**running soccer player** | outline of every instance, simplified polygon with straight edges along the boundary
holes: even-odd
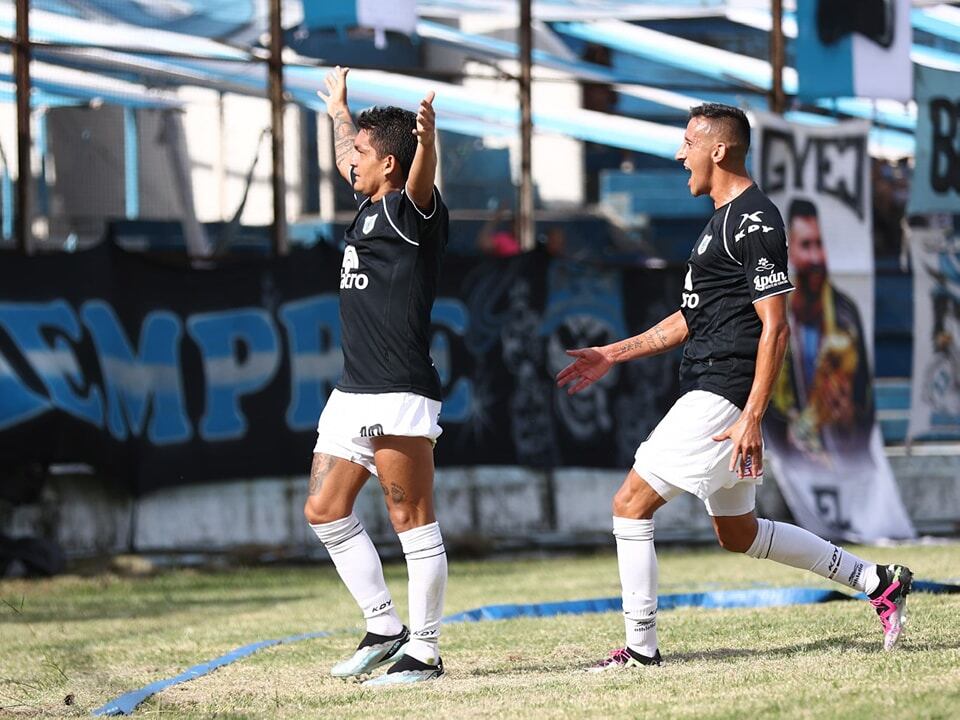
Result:
[[[654,544],[654,511],[682,492],[692,493],[704,501],[722,548],[807,570],[867,594],[881,619],[884,650],[892,649],[900,633],[913,574],[905,566],[871,564],[799,527],[755,517],[755,493],[763,472],[761,422],[784,357],[789,334],[785,294],[793,289],[787,274],[787,243],[782,218],[774,205],[752,181],[744,166],[750,138],[750,124],[741,109],[710,103],[693,108],[676,158],[690,173],[688,185],[693,196],[710,195],[716,210],[694,245],[688,264],[678,311],[640,335],[602,347],[568,350],[574,361],[557,375],[557,384],[575,394],[603,377],[613,364],[663,353],[683,344],[680,378],[683,394],[637,451],[634,464],[613,500],[613,533],[616,539],[627,643],[591,668],[595,672],[661,664],[656,625],[658,572]]]
[[[434,92],[422,100],[417,113],[394,107],[375,107],[362,112],[354,125],[347,104],[347,68],[338,67],[325,78],[327,93],[319,93],[333,122],[337,169],[353,188],[359,209],[347,231],[340,275],[340,316],[344,371],[320,416],[304,516],[328,551],[343,582],[363,612],[367,631],[354,654],[331,669],[336,677],[361,677],[382,666],[391,665],[385,674],[366,681],[365,685],[391,685],[433,680],[444,674],[438,644],[447,574],[446,554],[433,506],[433,447],[440,433],[441,384],[429,354],[430,318],[448,234],[448,212],[434,184],[436,167]],[[403,625],[391,599],[377,551],[353,509],[357,495],[372,473],[379,478],[391,522],[398,534],[407,563],[410,625]]]

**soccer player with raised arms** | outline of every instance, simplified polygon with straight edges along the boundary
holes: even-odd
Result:
[[[343,375],[321,414],[304,514],[314,532],[329,552],[340,577],[363,612],[367,630],[354,655],[332,667],[334,677],[362,677],[388,664],[387,673],[366,681],[365,685],[392,685],[434,680],[444,674],[438,643],[447,573],[446,551],[433,508],[433,447],[440,432],[441,384],[429,354],[431,310],[436,294],[442,258],[448,239],[449,214],[434,184],[436,167],[434,92],[422,100],[416,114],[396,107],[374,107],[361,113],[354,124],[347,105],[347,68],[338,67],[325,78],[327,94],[319,93],[333,122],[337,169],[353,188],[359,209],[346,233],[340,284],[341,339],[344,362]],[[372,473],[379,478],[392,525],[398,534],[408,568],[409,628],[401,622],[384,579],[379,555],[353,509],[356,497]]]
[[[677,311],[643,334],[605,346],[567,351],[575,360],[557,375],[557,384],[577,393],[603,377],[614,364],[658,354],[683,345],[680,379],[683,393],[636,453],[635,462],[613,500],[613,533],[616,539],[627,643],[591,668],[594,672],[662,664],[657,637],[657,563],[654,546],[654,511],[682,492],[690,492],[704,501],[722,548],[804,569],[867,594],[881,620],[884,650],[892,649],[900,633],[913,574],[905,566],[872,564],[799,527],[755,517],[755,492],[763,472],[761,423],[788,344],[787,295],[792,289],[787,270],[787,241],[781,214],[748,175],[745,164],[750,138],[750,125],[742,110],[716,103],[693,107],[677,157],[690,174],[688,185],[693,196],[710,195],[716,210],[693,246]]]

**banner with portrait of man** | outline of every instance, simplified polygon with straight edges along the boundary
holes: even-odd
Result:
[[[876,420],[873,387],[873,265],[871,195],[869,179],[868,123],[858,121],[823,127],[798,126],[771,115],[760,115],[755,123],[754,154],[756,180],[781,211],[787,229],[791,278],[796,290],[786,297],[791,335],[782,371],[776,382],[764,421],[765,450],[782,492],[797,522],[810,530],[830,538],[858,541],[915,536],[914,530],[901,501]]]

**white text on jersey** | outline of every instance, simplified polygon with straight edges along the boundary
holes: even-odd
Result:
[[[345,249],[341,269],[341,274],[340,289],[351,289],[355,288],[359,290],[365,289],[369,283],[369,279],[367,275],[356,271],[359,269],[359,258],[355,247],[349,244]]]

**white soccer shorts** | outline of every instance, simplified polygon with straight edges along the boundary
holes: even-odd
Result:
[[[328,399],[318,423],[318,437],[314,451],[345,459],[361,465],[376,476],[372,438],[385,435],[424,437],[435,443],[442,431],[438,423],[441,407],[441,402],[408,392],[399,392],[372,394],[348,393],[334,389]]]
[[[678,400],[636,452],[633,469],[667,502],[682,492],[689,492],[703,500],[710,516],[730,516],[748,513],[755,508],[756,485],[762,483],[762,476],[740,478],[728,468],[733,446],[732,440],[714,441],[713,437],[730,427],[740,416],[741,410],[725,398],[704,390],[695,390],[686,393]]]

